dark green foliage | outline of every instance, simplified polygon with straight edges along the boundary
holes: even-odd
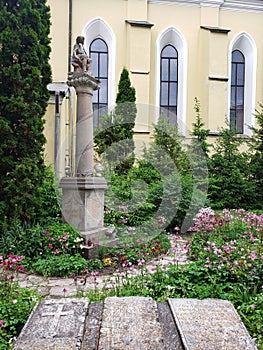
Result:
[[[166,153],[177,168],[180,174],[188,172],[190,168],[189,159],[187,159],[185,151],[183,148],[183,137],[179,133],[177,126],[173,126],[169,125],[168,119],[161,116],[158,121],[157,125],[154,126],[154,142],[157,147],[158,148]],[[156,160],[160,158],[156,154]]]
[[[229,208],[240,208],[249,209],[254,208],[257,203],[256,198],[256,190],[255,183],[251,177],[249,162],[250,162],[250,156],[248,153],[240,151],[240,147],[244,142],[242,138],[238,138],[235,132],[228,128],[221,129],[215,147],[215,152],[212,156],[209,162],[209,199],[210,197],[212,207],[216,209]]]
[[[207,138],[209,134],[210,130],[209,129],[205,129],[203,128],[205,124],[202,120],[200,112],[200,102],[196,97],[195,100],[195,107],[194,107],[196,114],[196,118],[195,123],[192,124],[193,128],[192,135],[196,137],[198,142],[197,144],[198,146],[198,151],[200,147],[200,146],[205,156],[208,157],[210,144],[207,143]]]
[[[196,118],[194,123],[192,124],[193,128],[191,135],[191,142],[187,145],[188,153],[187,151],[188,156],[191,160],[191,168],[193,176],[194,184],[193,182],[195,199],[193,202],[196,208],[200,208],[199,203],[202,207],[207,202],[208,178],[208,171],[209,149],[211,145],[207,143],[207,138],[209,134],[209,129],[204,129],[204,122],[202,121],[200,109],[200,104],[199,100],[195,97],[195,104],[194,109],[196,114]]]
[[[52,212],[56,204],[54,191],[50,185],[50,172],[44,164],[43,153],[45,138],[43,134],[44,124],[43,117],[46,109],[48,98],[47,84],[51,81],[51,69],[48,63],[50,51],[49,40],[50,14],[45,0],[37,0],[6,1],[0,0],[0,41],[1,45],[0,56],[0,72],[1,76],[0,91],[0,135],[2,141],[0,147],[0,215],[6,221],[17,219],[24,221],[29,221],[37,219],[49,211],[43,208],[52,207]],[[43,190],[48,181],[49,195],[43,194]]]
[[[29,225],[17,223],[10,226],[3,236],[0,239],[0,251],[4,256],[8,256],[9,254],[25,256],[27,258],[34,260],[51,256],[64,255],[66,254],[73,255],[80,253],[80,244],[83,240],[80,236],[79,232],[67,224],[61,224],[58,220],[54,220],[49,223],[46,221],[46,225],[40,226],[39,225],[31,227]]]
[[[128,70],[125,68],[123,68],[118,86],[118,91],[116,99],[116,102],[118,106],[123,103],[128,102],[132,102],[133,104],[136,100],[135,93],[135,89],[131,86],[131,82],[130,82]],[[130,114],[132,114],[131,118],[135,117],[134,116],[134,111],[130,112]],[[119,112],[118,107],[116,110],[117,114]]]
[[[79,275],[85,268],[88,262],[84,258],[79,255],[74,255],[66,254],[64,255],[54,256],[50,256],[45,259],[39,259],[33,263],[32,267],[35,272],[44,276],[49,276],[62,277],[69,276],[73,274]]]
[[[113,113],[105,116],[104,117],[98,130],[96,130],[94,139],[96,152],[100,155],[103,154],[110,166],[121,174],[128,171],[133,164],[135,158],[134,153],[133,129],[135,125],[136,111],[137,113],[135,101],[136,101],[135,90],[131,85],[128,71],[125,67],[121,73],[116,100],[117,105]]]
[[[261,111],[257,110],[255,115],[257,124],[257,128],[252,128],[254,134],[252,140],[251,145],[251,149],[253,153],[251,159],[250,165],[253,179],[256,183],[256,188],[258,207],[256,208],[263,208],[263,105],[260,104]]]

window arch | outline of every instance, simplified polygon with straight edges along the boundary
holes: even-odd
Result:
[[[94,91],[92,100],[93,102],[94,122],[94,126],[99,126],[101,117],[104,114],[105,110],[108,106],[108,49],[107,45],[104,40],[99,38],[92,41],[90,45],[89,52],[90,57],[92,61],[91,72],[94,77],[100,81],[100,89]],[[105,109],[102,112],[101,109]]]
[[[178,89],[178,53],[176,49],[172,44],[168,44],[161,50],[160,65],[160,103],[161,111],[164,115],[168,117],[170,124],[177,124],[177,111]]]
[[[173,27],[169,27],[162,32],[157,39],[156,44],[156,80],[155,87],[156,85],[155,94],[155,105],[161,107],[164,101],[161,101],[161,96],[163,96],[163,92],[161,92],[161,85],[164,81],[162,79],[161,72],[164,68],[163,65],[167,63],[162,60],[169,57],[161,57],[164,53],[166,56],[166,49],[164,52],[165,47],[174,48],[176,54],[172,57],[176,60],[172,64],[176,62],[177,64],[177,76],[175,82],[171,78],[171,83],[173,88],[177,88],[176,95],[174,95],[171,105],[172,109],[176,106],[176,114],[175,116],[179,131],[183,134],[187,133],[186,132],[186,92],[187,70],[187,46],[186,41],[181,33],[177,29]],[[159,115],[156,115],[155,119],[155,123],[157,122]],[[176,96],[176,104],[173,103]]]
[[[116,60],[116,39],[114,33],[110,27],[103,19],[99,18],[95,18],[88,23],[84,28],[82,33],[85,38],[85,47],[87,52],[90,52],[90,48],[93,43],[95,43],[96,38],[102,40],[97,42],[97,44],[104,42],[107,47],[108,53],[108,69],[107,92],[107,105],[108,109],[114,106],[115,102],[116,90],[115,74]],[[95,93],[93,98],[94,98],[93,102],[95,103],[96,93]],[[92,61],[92,70],[94,65]]]
[[[245,58],[243,54],[239,50],[235,50],[232,52],[231,69],[231,86],[230,109],[230,128],[238,133],[242,134],[244,130],[244,98],[245,76]]]
[[[229,117],[230,127],[234,129],[233,118],[233,106],[234,96],[231,92],[235,89],[232,86],[232,81],[235,77],[235,73],[234,70],[239,66],[240,71],[242,62],[236,62],[235,62],[238,58],[241,61],[243,56],[244,65],[243,70],[244,70],[243,93],[243,124],[236,128],[237,132],[242,133],[248,135],[252,134],[250,127],[254,125],[255,100],[256,88],[256,73],[257,55],[257,51],[255,43],[253,39],[246,33],[240,33],[233,39],[230,45],[229,50],[229,70],[231,78],[229,82]],[[240,124],[238,113],[241,113],[238,111],[236,111],[237,115],[236,122]],[[239,78],[236,86],[238,89],[238,84],[240,84],[240,80]],[[233,53],[235,53],[234,61],[233,60]],[[240,85],[239,95],[241,90],[242,90]],[[242,73],[238,73],[240,77]],[[237,104],[239,104],[238,99],[237,100]]]

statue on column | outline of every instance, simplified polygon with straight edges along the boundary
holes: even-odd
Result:
[[[79,36],[76,38],[76,42],[73,48],[72,64],[74,68],[74,71],[81,73],[82,72],[86,72],[90,74],[91,63],[91,59],[88,56],[84,48],[84,42],[85,38],[83,36]]]

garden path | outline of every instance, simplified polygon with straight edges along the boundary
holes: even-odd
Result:
[[[101,289],[106,286],[110,288],[114,286],[116,281],[116,273],[111,275],[89,276],[84,286],[81,282],[81,278],[76,281],[72,278],[64,278],[46,277],[30,274],[22,273],[18,273],[15,278],[17,279],[21,287],[28,288],[36,291],[43,297],[47,299],[62,298],[66,297],[71,298],[82,294],[87,290],[97,288]],[[148,273],[153,273],[156,269],[157,265],[161,269],[166,270],[170,265],[177,264],[184,264],[188,262],[187,251],[187,241],[174,235],[170,235],[171,247],[168,252],[146,263],[145,268]],[[142,266],[135,267],[131,266],[126,272],[129,277],[140,275]]]

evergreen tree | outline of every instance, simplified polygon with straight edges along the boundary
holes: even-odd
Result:
[[[204,153],[205,157],[208,157],[210,144],[207,143],[207,138],[209,134],[210,130],[208,129],[204,129],[204,122],[202,121],[200,109],[200,102],[197,97],[194,99],[195,103],[195,104],[194,108],[196,113],[196,119],[194,123],[192,124],[193,126],[192,136],[196,136],[198,143],[198,147],[200,147],[200,145]]]
[[[51,81],[51,69],[49,64],[50,44],[49,34],[50,26],[50,13],[45,0],[0,0],[0,72],[1,76],[0,91],[0,134],[1,138],[0,151],[0,216],[9,220],[16,218],[27,221],[35,219],[42,215],[43,209],[56,207],[55,202],[56,197],[54,193],[45,193],[43,187],[50,176],[50,171],[45,167],[43,155],[45,140],[43,133],[44,123],[43,117],[47,106],[48,96],[47,84]]]
[[[194,183],[197,189],[199,189],[204,195],[207,193],[208,179],[208,172],[209,152],[209,148],[211,145],[207,142],[207,138],[209,134],[210,129],[204,129],[204,123],[201,117],[201,112],[199,99],[195,98],[195,104],[194,109],[196,114],[196,118],[194,123],[192,124],[193,128],[191,135],[192,136],[190,145],[188,147],[188,154],[191,160],[191,166],[194,178]]]
[[[102,121],[102,125],[100,127],[95,133],[95,149],[98,154],[101,155],[105,153],[106,158],[109,162],[114,164],[116,170],[121,174],[126,173],[130,169],[134,162],[134,152],[133,129],[135,125],[136,111],[136,95],[134,87],[131,86],[128,69],[124,68],[121,74],[118,86],[118,91],[116,99],[116,107],[113,113],[105,116]]]
[[[160,116],[156,125],[154,125],[154,143],[159,149],[164,151],[170,157],[170,161],[175,164],[178,170],[181,174],[189,172],[189,160],[186,156],[186,149],[183,144],[183,138],[180,134],[177,125],[169,125],[169,121],[167,117]],[[155,155],[156,159],[160,158],[156,155]]]
[[[253,152],[250,165],[252,172],[253,179],[256,183],[257,203],[257,209],[263,209],[263,105],[260,104],[261,111],[257,110],[255,116],[258,127],[252,128],[254,134],[252,138],[251,147],[251,151]]]
[[[255,204],[256,194],[255,182],[251,180],[250,166],[249,168],[250,154],[247,152],[240,152],[240,146],[244,145],[244,140],[236,135],[236,132],[227,127],[221,129],[214,149],[215,153],[213,154],[209,163],[209,195],[212,207],[215,209],[229,208],[227,209],[240,208],[249,209],[253,208]]]

